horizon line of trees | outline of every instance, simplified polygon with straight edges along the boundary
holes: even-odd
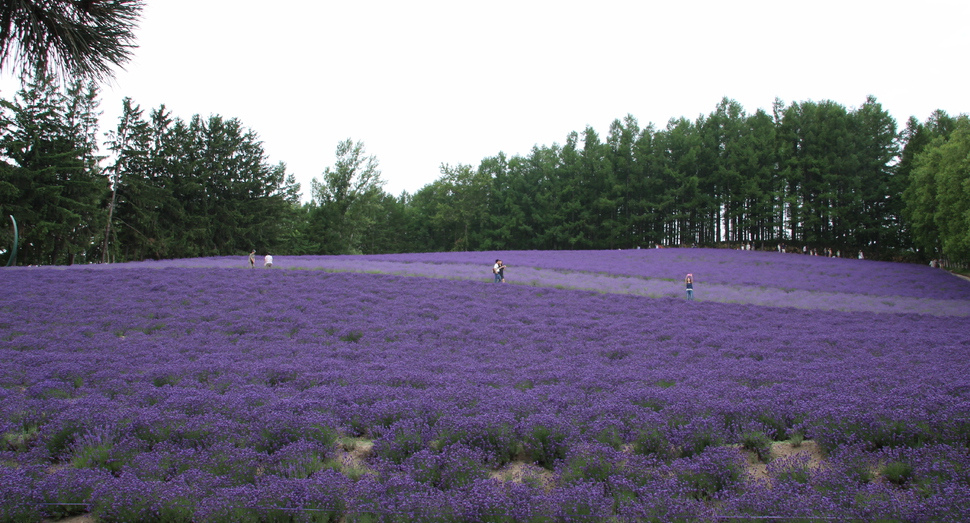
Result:
[[[902,131],[873,96],[852,110],[833,101],[781,103],[749,114],[735,101],[724,98],[708,116],[671,119],[664,128],[641,127],[632,115],[613,122],[604,140],[592,127],[569,134],[563,144],[537,145],[526,155],[484,157],[479,166],[442,164],[439,178],[412,194],[386,194],[377,159],[367,154],[363,144],[349,139],[337,144],[335,163],[311,182],[311,201],[301,204],[300,186],[282,163],[270,165],[257,135],[234,118],[192,116],[188,121],[173,117],[164,105],[147,113],[127,98],[117,126],[106,134],[107,156],[98,151],[98,87],[80,79],[63,86],[43,71],[28,82],[12,101],[0,99],[0,214],[15,216],[20,227],[19,264],[64,264],[243,254],[253,249],[276,254],[329,254],[482,250],[626,249],[652,246],[742,244],[772,249],[778,243],[844,252],[866,251],[867,256],[888,259],[970,261],[970,124],[966,115],[952,117],[938,110],[922,123],[911,117]],[[0,263],[7,261],[12,233],[0,231]]]

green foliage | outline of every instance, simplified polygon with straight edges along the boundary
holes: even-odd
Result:
[[[413,479],[429,485],[441,490],[449,490],[463,487],[477,480],[486,478],[488,474],[484,466],[470,455],[459,455],[455,457],[447,457],[443,459],[436,456],[425,459],[418,459],[412,460],[411,467]],[[446,448],[441,452],[445,455],[454,454],[450,448]],[[423,454],[434,454],[429,451]]]
[[[779,134],[783,149],[783,175],[785,182],[785,205],[794,215],[793,239],[812,245],[834,245],[870,248],[882,245],[886,228],[893,226],[899,217],[885,208],[892,170],[890,166],[896,154],[896,123],[871,96],[861,108],[850,112],[842,106],[829,101],[793,104],[782,112]]]
[[[104,220],[104,210],[101,205],[108,191],[107,179],[100,175],[97,153],[97,87],[75,81],[62,91],[54,77],[41,74],[27,83],[12,102],[0,101],[4,112],[1,117],[0,150],[9,161],[0,170],[0,211],[4,215],[15,215],[19,228],[18,264],[68,264],[87,261],[97,256],[97,249],[92,249],[91,238],[100,238]]]
[[[795,462],[788,465],[780,470],[775,477],[779,482],[791,482],[803,484],[808,483],[811,478],[811,471],[806,464]]]
[[[718,493],[737,481],[740,476],[740,470],[735,468],[728,467],[723,470],[718,472],[708,471],[685,471],[678,473],[677,478],[685,487],[690,497],[700,500],[707,500],[711,499]]]
[[[852,479],[861,484],[870,483],[875,477],[874,467],[871,463],[864,461],[859,461],[849,464],[846,471],[848,476]]]
[[[520,391],[524,392],[533,389],[535,385],[531,379],[525,379],[521,380],[514,385],[514,388]]]
[[[565,458],[567,449],[565,442],[565,434],[556,428],[543,425],[537,425],[533,427],[525,444],[525,449],[531,460],[540,466],[549,469],[553,469],[557,461]]]
[[[116,251],[125,259],[145,257],[189,257],[243,253],[255,248],[262,252],[271,252],[280,246],[287,214],[296,203],[298,187],[285,172],[285,165],[270,166],[255,132],[245,128],[239,120],[214,115],[205,120],[196,115],[188,122],[172,118],[163,106],[152,112],[150,123],[143,120],[139,109],[126,100],[125,113],[111,145],[119,156],[111,171],[117,180],[117,222],[111,225],[118,231]]]
[[[338,143],[335,161],[311,187],[311,202],[300,204],[300,187],[283,164],[269,165],[257,135],[232,117],[177,119],[162,105],[147,115],[128,98],[117,126],[107,135],[112,161],[102,169],[96,143],[96,91],[92,85],[74,84],[62,94],[47,77],[38,77],[13,102],[3,101],[0,146],[8,160],[0,163],[0,215],[13,214],[22,224],[21,263],[75,263],[243,254],[252,250],[283,254],[331,254],[514,249],[609,249],[691,244],[750,243],[762,249],[784,241],[811,248],[866,252],[867,257],[970,259],[970,199],[967,195],[967,117],[952,118],[938,111],[924,125],[910,119],[900,141],[895,121],[872,96],[851,110],[830,100],[785,104],[776,99],[771,111],[746,112],[737,101],[724,98],[708,116],[671,119],[664,128],[643,127],[630,115],[614,121],[604,139],[592,128],[567,134],[565,143],[534,147],[527,155],[485,157],[478,166],[441,164],[440,178],[411,195],[385,194],[377,159],[350,139]],[[7,230],[0,230],[3,246],[13,240]],[[622,352],[605,354],[619,360]]]
[[[344,461],[331,458],[323,461],[321,465],[321,470],[332,470],[342,474],[352,481],[358,481],[366,475],[376,475],[376,473],[365,466],[361,464],[353,463],[349,461]]]
[[[440,168],[441,178],[417,191],[410,203],[416,211],[414,218],[416,227],[425,240],[427,249],[438,251],[456,251],[477,250],[480,246],[481,240],[487,221],[487,206],[489,199],[491,180],[485,171],[473,169],[470,165],[451,166],[443,163]]]
[[[756,453],[760,461],[766,462],[770,459],[771,440],[763,432],[757,431],[752,431],[742,434],[740,441],[742,448],[752,451]]]
[[[108,430],[95,432],[88,432],[77,438],[70,450],[70,463],[75,468],[81,468],[102,469],[117,475],[121,470],[140,451],[129,444],[119,444],[116,436]]]
[[[378,441],[373,448],[376,455],[393,463],[399,464],[404,462],[408,458],[425,447],[425,442],[420,432],[405,430],[396,431],[390,441]]]
[[[611,477],[619,473],[621,467],[593,451],[585,451],[570,457],[560,473],[560,481],[564,484],[578,482],[593,481],[609,485]]]
[[[887,480],[897,485],[901,485],[910,480],[913,474],[913,469],[911,465],[905,462],[895,461],[887,464],[883,467],[881,472],[883,477]]]
[[[109,461],[111,456],[112,446],[110,443],[97,443],[99,444],[84,445],[75,451],[74,456],[71,462],[74,467],[81,468],[100,468],[98,467],[108,468]],[[116,471],[109,468],[109,470]]]
[[[872,96],[861,107],[850,110],[832,101],[783,104],[777,100],[771,114],[761,110],[748,115],[736,101],[724,99],[711,114],[692,121],[685,118],[671,119],[665,129],[641,128],[632,116],[614,121],[604,142],[592,128],[568,134],[564,145],[536,146],[528,155],[509,157],[503,154],[483,159],[476,171],[443,166],[442,178],[422,189],[410,203],[422,231],[413,238],[419,250],[488,249],[609,249],[664,245],[712,244],[723,241],[760,243],[790,241],[818,248],[866,249],[870,256],[908,247],[906,230],[901,224],[903,180],[896,176],[894,163],[898,154],[896,123]],[[480,215],[482,197],[486,214],[481,220],[467,219]]]
[[[793,424],[793,420],[785,417],[776,413],[765,412],[757,416],[757,421],[763,425],[765,433],[769,439],[777,441],[784,440],[790,431],[790,428]]]
[[[346,334],[339,337],[341,341],[356,343],[363,337],[363,331],[353,330]]]
[[[432,448],[439,449],[451,444],[458,443],[483,451],[487,457],[490,465],[494,467],[500,467],[512,461],[523,449],[522,443],[518,440],[514,429],[508,423],[487,423],[473,431],[446,429],[441,430],[438,439],[432,442]]]
[[[0,147],[8,161],[0,163],[0,212],[16,216],[21,232],[18,258],[22,264],[62,264],[235,254],[255,248],[270,252],[289,242],[298,243],[299,188],[283,164],[270,167],[256,134],[234,119],[194,117],[188,122],[172,118],[163,105],[146,120],[140,107],[125,99],[119,125],[108,136],[107,146],[115,161],[101,170],[97,139],[97,90],[93,84],[71,83],[62,93],[52,77],[40,75],[28,83],[13,102],[0,101],[4,111],[0,116]]]
[[[180,382],[182,378],[180,376],[165,374],[154,377],[152,381],[153,385],[157,387],[162,387],[168,385],[172,386],[176,385]]]
[[[616,449],[620,449],[624,443],[618,428],[614,426],[610,426],[599,430],[595,436],[596,441]]]
[[[335,165],[324,170],[322,183],[314,179],[312,183],[313,204],[309,211],[309,232],[315,243],[314,249],[316,254],[351,254],[372,253],[374,239],[381,236],[382,231],[392,227],[396,201],[385,194],[382,189],[385,182],[381,179],[376,157],[366,155],[363,143],[348,139],[337,144]]]
[[[43,502],[47,504],[44,510],[49,520],[58,520],[83,514],[87,511],[87,503],[90,499],[94,486],[89,484],[82,487],[73,483],[51,482],[53,487],[45,489]],[[65,476],[75,472],[71,468],[58,473]]]
[[[83,429],[78,423],[67,422],[57,429],[50,432],[46,439],[45,444],[47,451],[53,456],[58,456],[67,451],[78,437]]]
[[[284,477],[298,479],[306,479],[315,473],[328,467],[321,452],[309,449],[303,449],[302,452],[294,454],[290,453],[285,456],[274,455],[274,459],[269,464],[267,468],[268,473],[275,474]]]
[[[662,459],[671,457],[673,453],[669,442],[666,436],[658,429],[646,429],[641,431],[633,443],[632,448],[635,453],[645,455],[654,455]]]
[[[10,66],[12,61],[22,78],[31,72],[52,73],[57,70],[68,76],[77,76],[94,79],[111,78],[115,66],[122,66],[130,59],[134,46],[134,31],[144,5],[143,0],[118,0],[108,3],[84,2],[48,2],[31,0],[4,4],[0,40],[0,64]]]
[[[26,451],[33,443],[39,439],[40,435],[39,428],[35,425],[22,428],[21,430],[4,433],[0,439],[3,450],[10,450],[19,452]]]
[[[7,523],[35,523],[42,520],[41,506],[33,499],[13,498],[15,499],[0,499],[0,521]]]
[[[679,457],[689,457],[697,455],[701,453],[709,447],[720,445],[722,441],[708,430],[701,429],[693,433],[685,444],[679,448]]]
[[[914,157],[909,188],[904,195],[910,219],[913,223],[913,234],[917,244],[930,253],[948,256],[953,260],[970,261],[970,159],[970,118],[963,116],[954,123],[952,132],[948,135],[938,135]]]

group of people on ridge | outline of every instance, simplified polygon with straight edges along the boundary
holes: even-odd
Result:
[[[496,259],[492,269],[495,283],[505,283],[504,271],[507,267],[501,259]],[[685,282],[688,301],[693,301],[693,277],[690,273],[686,275]],[[255,268],[256,258],[256,251],[254,248],[249,255],[249,262],[250,268]],[[271,268],[273,264],[273,256],[267,253],[264,258],[264,267]]]
[[[264,266],[267,268],[271,268],[273,265],[273,256],[270,254],[266,254],[264,258]],[[249,257],[249,262],[250,268],[255,268],[256,258],[256,251],[255,249],[250,252]]]
[[[494,279],[494,283],[505,283],[504,270],[507,267],[501,259],[496,259],[492,269]],[[686,292],[688,301],[694,301],[693,288],[693,277],[692,273],[688,273],[685,278]]]

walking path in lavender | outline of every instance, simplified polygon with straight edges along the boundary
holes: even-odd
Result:
[[[832,292],[761,285],[705,282],[702,276],[695,273],[695,300],[702,301],[811,309],[889,313],[913,313],[943,316],[970,316],[970,301],[963,299],[942,299],[888,294],[886,289],[874,289],[873,295],[854,292]],[[476,280],[493,284],[489,265],[456,261],[417,261],[418,255],[409,255],[413,259],[391,260],[386,256],[307,256],[278,257],[274,269],[305,270],[320,270],[334,272],[374,273],[412,277],[464,280]],[[545,268],[512,264],[506,272],[507,283],[513,284],[642,296],[652,298],[685,298],[684,282],[674,279],[555,268]],[[146,267],[185,267],[240,268],[245,266],[235,257],[136,262],[122,265]],[[951,275],[954,285],[966,285],[963,281]],[[839,260],[843,263],[854,263],[854,260]]]
[[[944,300],[898,296],[881,296],[813,291],[707,283],[695,282],[695,299],[727,303],[740,303],[766,306],[851,311],[917,313],[950,316],[970,316],[970,303],[963,300]],[[633,277],[527,267],[507,269],[507,282],[514,284],[584,290],[607,293],[640,295],[653,298],[686,296],[683,282],[653,278]],[[362,262],[358,260],[351,266],[336,265],[329,270],[360,272],[372,272],[395,275],[484,281],[490,274],[479,265],[450,263],[442,264],[415,262],[394,262],[374,261]]]

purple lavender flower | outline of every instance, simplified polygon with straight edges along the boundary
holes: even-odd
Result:
[[[9,297],[0,307],[0,456],[0,509],[8,520],[90,511],[106,522],[165,518],[172,521],[303,520],[468,520],[713,519],[721,516],[938,520],[969,518],[966,447],[970,439],[969,294],[963,281],[931,268],[769,253],[671,249],[656,251],[504,253],[511,285],[491,286],[478,258],[496,253],[278,258],[279,271],[245,271],[237,259],[184,260],[73,268],[16,268],[0,272]],[[771,448],[795,436],[824,451],[825,467],[806,467],[805,458],[771,461]],[[753,433],[760,435],[764,481],[751,481],[741,448]],[[682,272],[695,274],[698,302],[689,304],[680,297]]]

